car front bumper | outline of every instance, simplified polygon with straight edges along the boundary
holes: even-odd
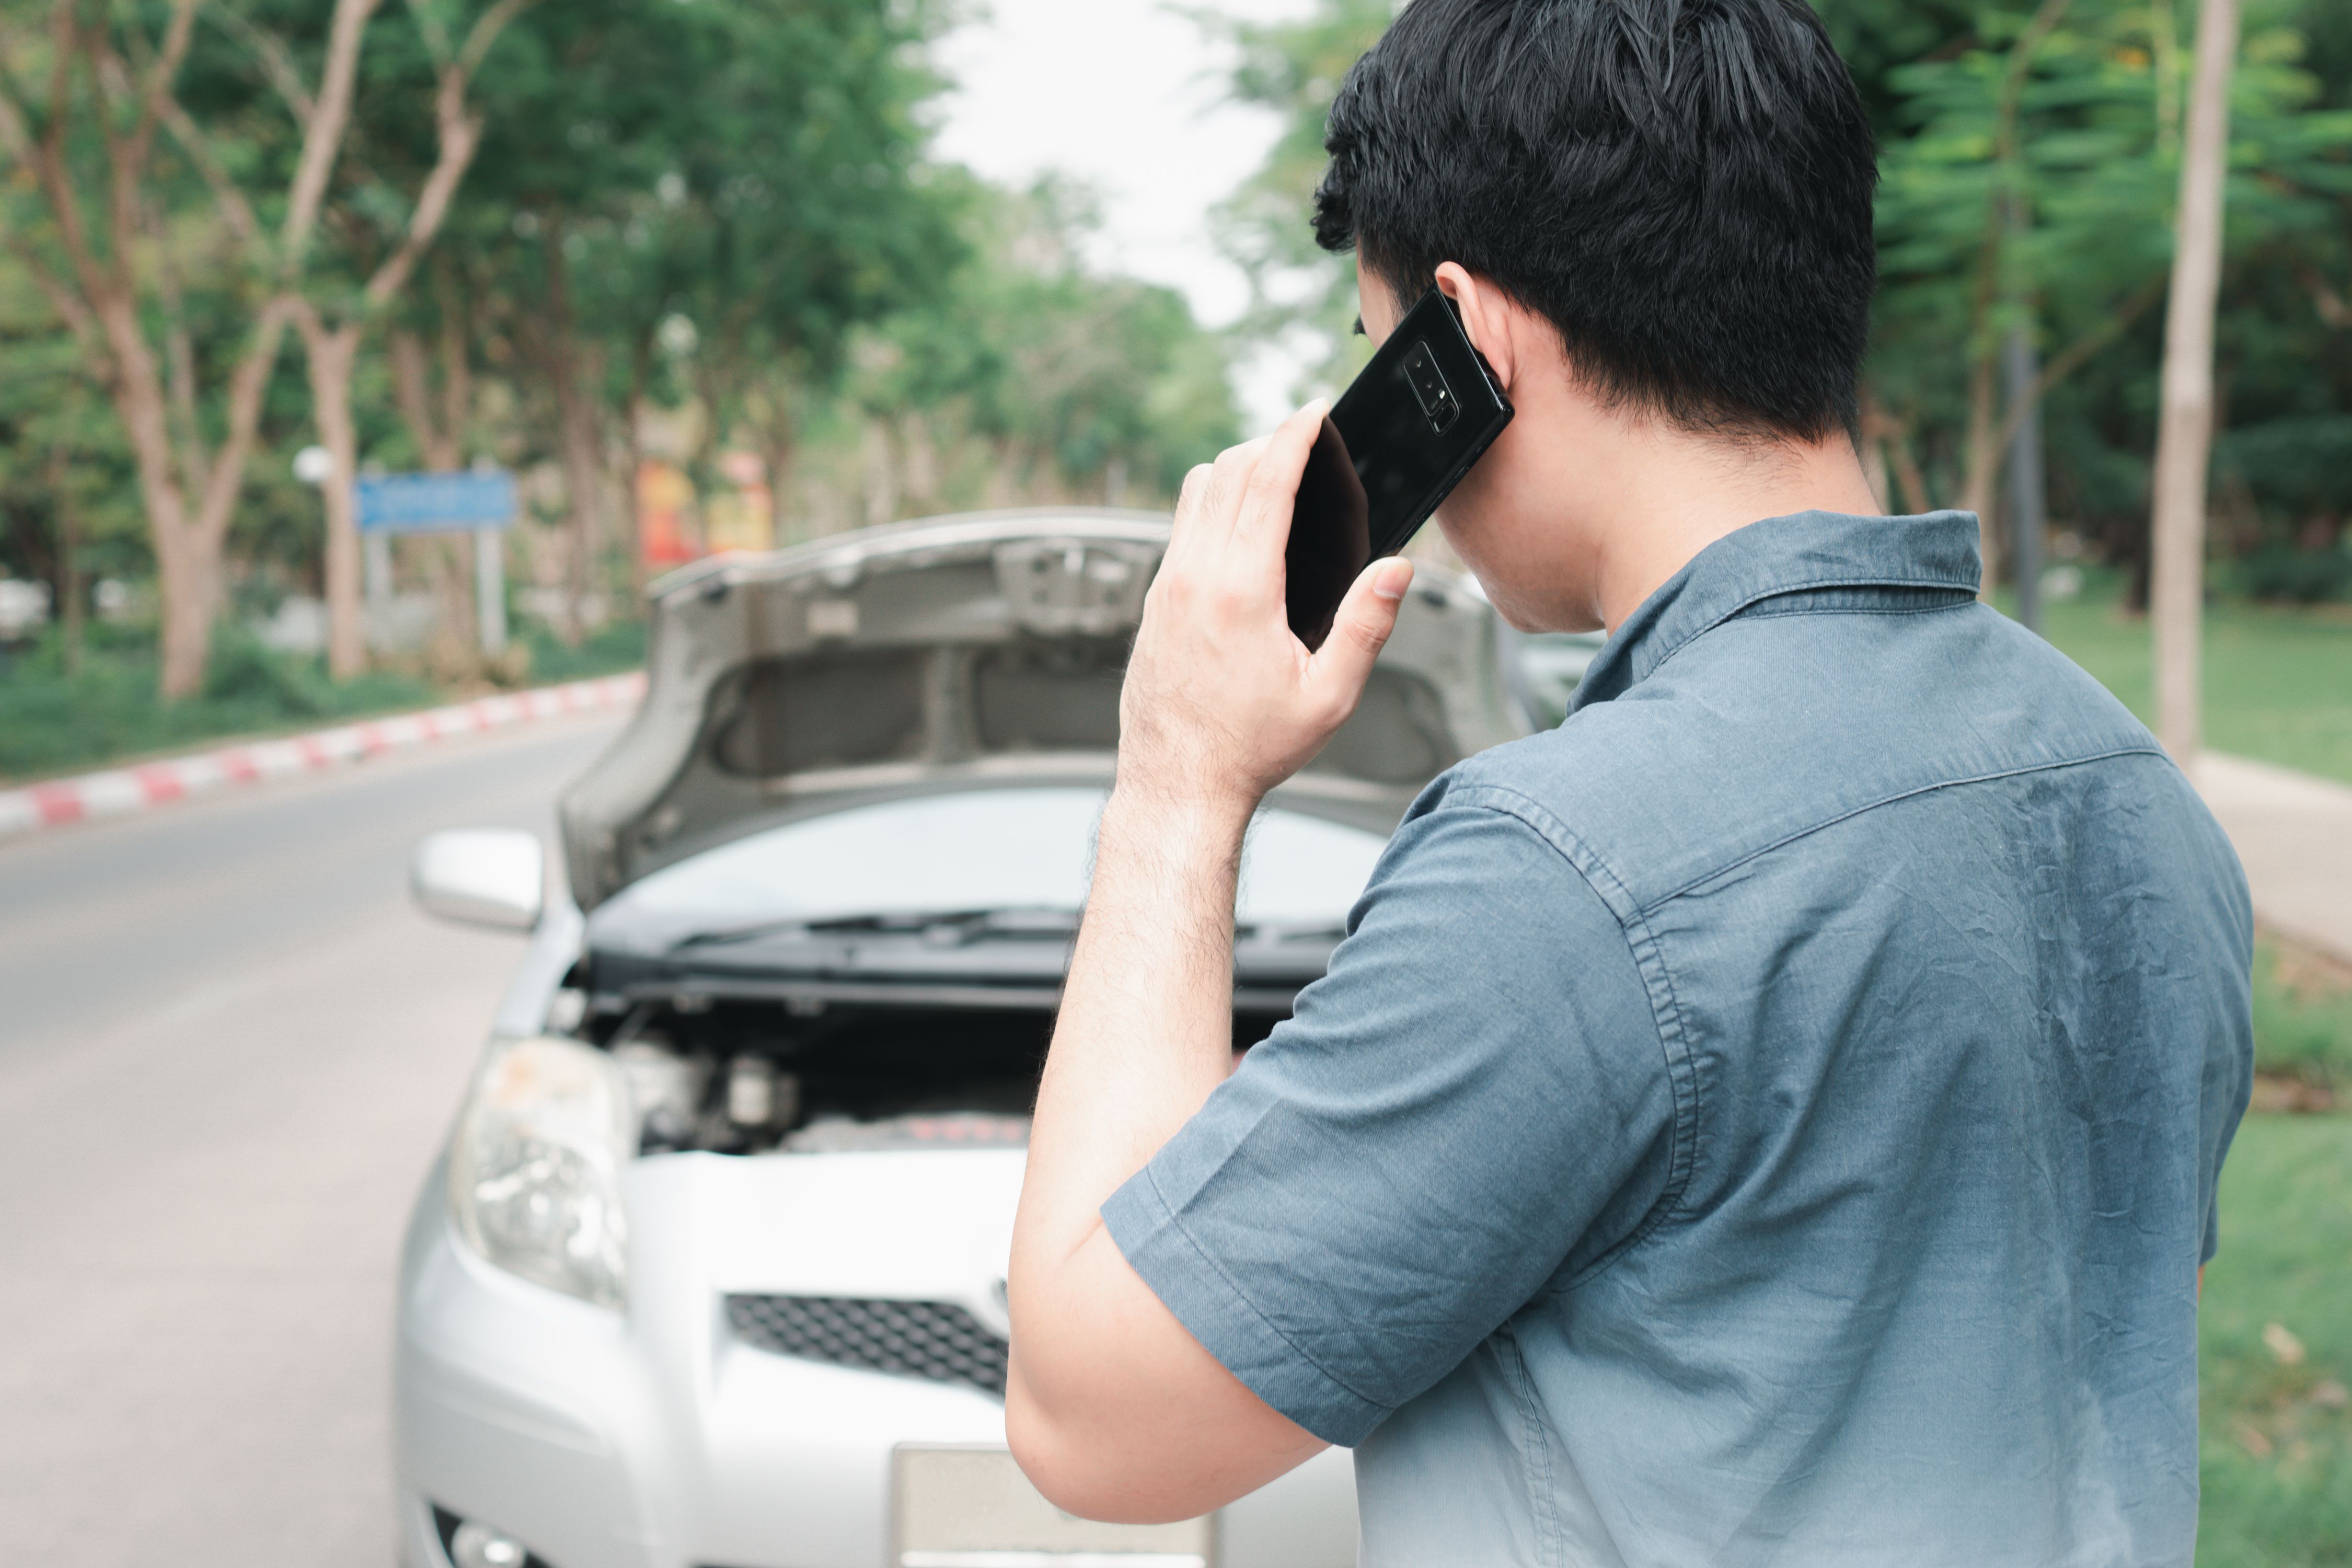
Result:
[[[843,1173],[837,1156],[793,1162],[689,1155],[636,1162],[625,1181],[632,1227],[630,1309],[615,1314],[533,1285],[487,1264],[456,1235],[437,1164],[414,1213],[402,1264],[396,1363],[396,1491],[401,1542],[409,1568],[448,1568],[433,1509],[478,1521],[524,1543],[547,1568],[885,1568],[889,1562],[892,1454],[900,1443],[1003,1444],[1003,1405],[979,1389],[854,1370],[772,1353],[736,1341],[726,1321],[726,1294],[753,1289],[921,1299],[941,1270],[1001,1274],[1005,1237],[992,1221],[1017,1184],[1017,1155],[916,1155],[968,1162],[988,1224],[952,1212],[910,1216],[904,1199],[940,1188],[935,1172],[884,1200],[927,1237],[877,1249],[870,1219],[811,1190]],[[1221,1512],[1216,1531],[1218,1568],[1344,1568],[1356,1559],[1355,1505],[1349,1457],[1332,1451]]]

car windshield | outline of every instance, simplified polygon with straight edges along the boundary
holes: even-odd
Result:
[[[1077,910],[1087,895],[1095,824],[1106,797],[1098,787],[1025,787],[957,792],[856,806],[757,833],[646,876],[614,900],[641,913],[713,933],[759,925],[903,912]],[[1236,919],[1244,926],[1336,926],[1360,893],[1386,840],[1378,834],[1279,807],[1264,810],[1252,828],[1244,856]]]

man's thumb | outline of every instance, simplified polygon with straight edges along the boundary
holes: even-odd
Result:
[[[1337,611],[1331,633],[1315,657],[1320,677],[1348,692],[1350,703],[1369,677],[1375,659],[1392,631],[1404,596],[1414,574],[1412,561],[1402,557],[1388,557],[1370,563],[1352,585]]]

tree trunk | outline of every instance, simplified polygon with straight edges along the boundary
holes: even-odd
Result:
[[[2042,426],[2034,389],[2042,368],[2029,329],[2021,323],[2011,326],[2004,348],[2003,375],[2013,432],[2007,447],[2007,469],[2009,480],[2008,538],[2018,618],[2030,631],[2042,632],[2040,585],[2042,536],[2047,522]]]
[[[1889,441],[1895,480],[1900,490],[1906,511],[1916,516],[1933,510],[1925,477],[1911,449],[1907,426],[1897,427],[1890,433]]]
[[[160,694],[167,700],[196,696],[203,689],[212,631],[219,603],[220,565],[217,552],[205,552],[185,528],[167,533],[158,529],[154,540],[158,570],[159,610]]]
[[[643,422],[652,370],[654,338],[650,329],[639,331],[631,345],[630,385],[624,417],[622,510],[629,521],[627,541],[634,613],[642,614],[649,575],[640,472],[645,463]]]
[[[459,469],[459,430],[453,425],[446,426],[433,414],[426,352],[422,337],[404,329],[394,329],[388,334],[387,352],[392,370],[395,401],[427,471],[450,472]]]
[[[109,387],[110,398],[129,438],[157,563],[159,600],[159,692],[167,701],[194,695],[202,689],[217,595],[218,562],[207,562],[175,466],[164,390],[131,301],[122,296],[107,296],[98,300],[96,313],[104,328],[116,371]]]
[[[880,416],[868,415],[862,441],[865,521],[871,526],[894,521],[898,512],[898,466],[890,426]]]
[[[581,358],[576,344],[568,344],[562,357],[567,368],[557,379],[561,451],[566,489],[572,507],[574,546],[572,563],[572,629],[567,639],[576,642],[588,627],[588,606],[598,584],[601,552],[605,543],[596,406],[579,386]]]
[[[1975,513],[1979,521],[1983,574],[1979,596],[1990,601],[2000,578],[2000,550],[1992,509],[1994,486],[1998,476],[2000,442],[1996,401],[1996,361],[1989,354],[1980,357],[1971,368],[1968,422],[1964,451],[1964,482],[1959,509]]]
[[[988,471],[985,491],[987,506],[992,509],[1008,508],[1021,503],[1024,499],[1017,475],[1018,466],[1024,458],[1019,447],[1010,440],[999,438],[991,442],[993,458]]]
[[[364,670],[367,656],[362,591],[362,559],[354,487],[357,463],[356,429],[351,401],[351,380],[362,331],[357,321],[330,331],[312,310],[299,311],[297,323],[305,345],[314,422],[321,444],[333,458],[333,470],[320,489],[325,503],[324,576],[329,621],[329,669],[333,679],[350,679]]]
[[[49,496],[52,525],[48,538],[38,546],[46,551],[47,574],[52,589],[51,607],[63,635],[66,674],[72,674],[78,667],[78,626],[68,613],[75,586],[73,574],[79,535],[79,518],[68,489],[70,441],[82,422],[70,412],[62,418],[49,444],[39,477]]]
[[[465,437],[472,416],[472,388],[470,375],[470,347],[467,319],[452,307],[453,293],[444,295],[442,328],[440,341],[443,412],[442,426],[450,469],[463,467]]]
[[[435,416],[425,341],[412,331],[395,327],[387,336],[396,405],[428,471],[455,472],[462,467],[462,439],[466,412],[470,405],[470,386],[464,338],[450,318],[441,337],[443,415]],[[413,542],[437,604],[442,630],[441,647],[454,661],[468,638],[479,652],[478,616],[474,590],[471,535],[421,536]]]
[[[14,92],[0,91],[0,144],[41,190],[53,236],[67,256],[71,284],[47,289],[72,328],[94,378],[104,382],[131,443],[158,563],[162,605],[160,691],[169,700],[200,690],[220,594],[222,550],[257,427],[261,402],[281,341],[289,286],[299,278],[349,117],[363,30],[379,0],[335,0],[317,96],[302,124],[300,150],[252,333],[227,378],[226,431],[217,454],[206,455],[192,417],[184,417],[176,443],[164,381],[148,335],[151,316],[159,312],[184,416],[195,405],[194,356],[185,353],[176,277],[167,268],[152,280],[137,252],[154,248],[148,226],[156,133],[179,109],[172,95],[194,35],[197,0],[174,0],[161,38],[131,50],[136,80],[129,83],[110,37],[117,22],[104,6],[92,23],[71,0],[59,0],[51,9],[53,102],[37,145]],[[77,63],[87,71],[106,161],[101,246],[83,217],[90,183],[68,160],[72,101],[66,90]],[[260,230],[246,194],[224,182],[214,184],[215,204],[226,234],[251,243]],[[116,114],[117,98],[138,105],[127,121]]]
[[[587,356],[581,352],[570,302],[568,268],[563,252],[564,228],[560,219],[546,224],[544,253],[547,296],[544,318],[536,335],[542,348],[541,360],[557,405],[560,455],[572,516],[571,610],[557,630],[566,642],[577,644],[585,629],[586,607],[596,579],[597,557],[603,540],[597,409],[593,397],[582,384],[588,376]]]
[[[2221,267],[2228,132],[2228,96],[2238,37],[2237,0],[2203,0],[2197,32],[2195,67],[2185,141],[2161,381],[2161,411],[2153,487],[2151,612],[2154,632],[2158,735],[2183,765],[2192,763],[2200,746],[2200,655],[2206,494],[2213,406],[2213,333]]]
[[[789,502],[791,489],[796,482],[795,464],[798,453],[797,435],[790,429],[764,431],[761,452],[768,477],[774,545],[780,549],[799,542],[809,533],[799,510]]]
[[[801,431],[802,405],[794,384],[799,360],[781,352],[758,381],[757,395],[745,398],[746,425],[764,465],[769,490],[773,543],[780,549],[819,531],[793,499]]]
[[[365,667],[366,650],[361,606],[361,553],[355,511],[356,431],[352,414],[351,382],[359,347],[368,325],[402,295],[438,230],[480,142],[481,122],[466,106],[472,75],[500,32],[531,0],[499,0],[478,18],[457,58],[441,64],[435,102],[436,160],[422,185],[401,240],[368,278],[357,311],[331,330],[313,304],[297,295],[286,301],[308,346],[314,420],[323,444],[335,458],[335,470],[323,489],[328,522],[325,558],[330,627],[330,669],[338,679],[355,675]],[[330,93],[350,97],[351,83],[335,73],[356,69],[356,36],[348,47],[332,57],[313,125],[325,116]],[[330,147],[308,187],[298,174],[298,199],[321,200],[334,156]],[[338,16],[356,6],[362,16],[381,0],[338,0]],[[306,139],[306,165],[314,151]]]
[[[1891,500],[1890,479],[1885,440],[1877,432],[1865,426],[1865,433],[1861,442],[1859,454],[1865,481],[1879,512],[1892,516],[1896,510]]]
[[[928,421],[920,412],[910,412],[896,421],[897,447],[903,454],[905,509],[911,515],[921,515],[935,510],[940,482],[939,453]]]
[[[1910,448],[1908,421],[1895,418],[1885,409],[1874,388],[1864,387],[1861,412],[1862,437],[1865,447],[1865,471],[1881,503],[1892,511],[1896,497],[1889,491],[1898,489],[1902,509],[1911,514],[1920,514],[1931,510],[1925,481]]]
[[[1990,203],[1979,245],[1970,314],[1969,421],[1963,453],[1962,508],[1979,517],[1982,570],[1980,596],[1990,601],[1999,580],[2000,562],[1991,508],[2004,440],[1995,395],[2000,344],[1989,330],[1990,314],[2000,299],[2005,253],[2015,211],[2016,192],[2009,189]],[[2013,44],[1995,113],[1993,163],[2006,170],[2017,158],[2019,117],[2023,91],[2038,52],[2063,20],[2073,0],[2042,0]]]
[[[78,562],[83,529],[79,500],[74,493],[63,442],[52,449],[48,480],[57,510],[58,532],[55,575],[62,636],[63,671],[71,678],[81,668],[85,626],[84,589]]]

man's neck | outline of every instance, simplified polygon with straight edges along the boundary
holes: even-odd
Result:
[[[1601,474],[1588,473],[1578,487],[1591,496],[1606,496],[1606,521],[1595,529],[1591,542],[1596,608],[1611,632],[1709,544],[1759,520],[1816,510],[1871,516],[1881,510],[1850,443],[1840,434],[1824,442],[1738,445],[1645,421],[1635,439],[1608,446]]]
[[[1851,442],[1841,433],[1821,442],[1742,438],[1688,429],[1661,415],[1598,395],[1574,375],[1565,358],[1531,352],[1514,341],[1504,345],[1517,415],[1439,515],[1459,556],[1477,572],[1496,606],[1522,630],[1615,628],[1696,555],[1717,540],[1761,520],[1814,510],[1872,516],[1881,510]]]

